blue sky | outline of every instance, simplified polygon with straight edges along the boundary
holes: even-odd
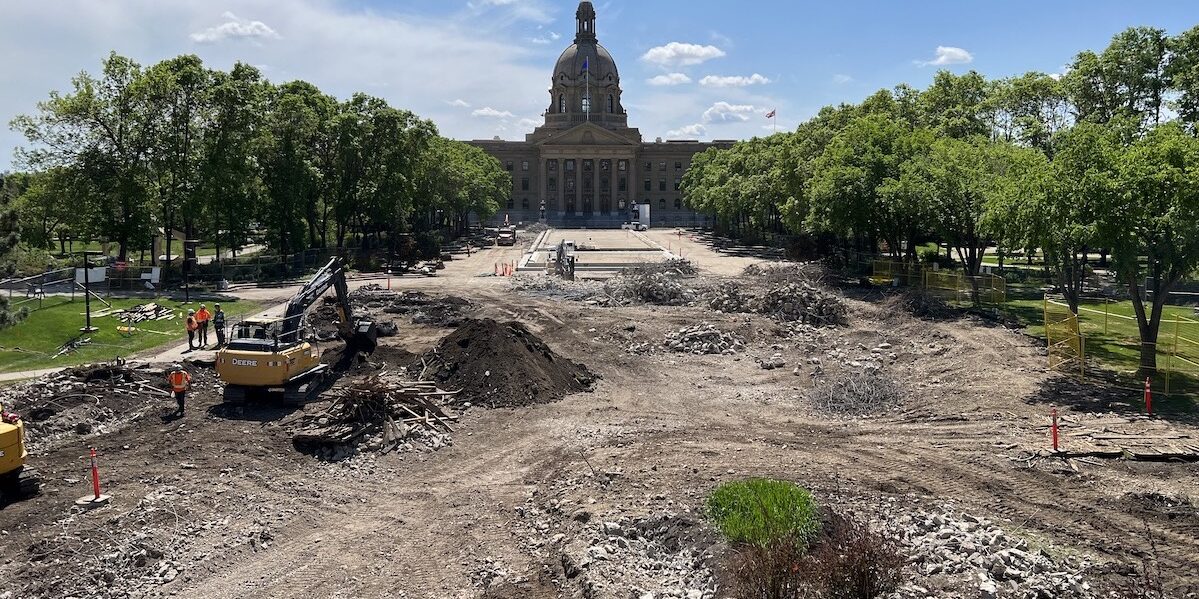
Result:
[[[236,59],[258,65],[275,83],[303,77],[342,99],[357,90],[377,95],[435,121],[444,135],[462,139],[500,137],[517,140],[534,127],[549,102],[546,92],[554,60],[573,38],[575,2],[536,0],[47,0],[0,0],[0,122],[31,110],[52,90],[68,90],[70,77],[81,70],[98,71],[100,59],[112,49],[147,64],[183,53],[196,53],[213,67],[228,68]],[[741,139],[769,132],[764,113],[777,107],[780,128],[791,128],[826,104],[859,100],[876,90],[903,82],[924,87],[939,67],[961,72],[974,68],[992,79],[1030,71],[1061,72],[1080,49],[1103,49],[1113,34],[1131,25],[1152,25],[1174,34],[1199,24],[1199,7],[1192,1],[970,1],[754,2],[597,0],[599,39],[617,59],[630,124],[640,128],[645,138]],[[0,170],[11,168],[12,148],[23,141],[6,127],[0,131]]]

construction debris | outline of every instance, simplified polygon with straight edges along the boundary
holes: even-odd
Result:
[[[661,305],[686,305],[695,299],[695,292],[681,283],[679,279],[683,275],[679,269],[671,267],[647,266],[625,270],[605,283],[604,290],[609,297],[620,303],[643,303]]]
[[[898,406],[902,398],[902,389],[893,379],[875,370],[848,370],[818,379],[815,385],[806,395],[814,408],[827,414],[841,416],[860,417],[882,413],[893,409]]]
[[[681,328],[666,335],[665,346],[672,351],[693,354],[733,354],[744,348],[744,341],[734,333],[721,331],[709,323],[704,323],[699,325]]]
[[[751,297],[745,290],[743,285],[739,282],[733,281],[727,281],[710,288],[703,293],[704,300],[710,310],[720,313],[743,313],[751,311],[750,303]]]
[[[147,321],[160,320],[174,320],[177,316],[174,310],[168,307],[151,302],[152,303],[141,304],[125,309],[119,309],[95,314],[96,316],[115,315],[120,321],[131,324],[135,324]]]
[[[450,443],[451,424],[457,417],[446,413],[436,400],[452,396],[457,392],[442,391],[431,381],[407,380],[381,373],[354,382],[330,392],[334,399],[331,405],[322,412],[305,416],[293,436],[293,442],[299,447],[329,450],[335,457],[347,456],[343,449],[355,447],[365,440],[369,449],[378,449],[385,453],[397,449],[410,449],[413,440],[434,450]]]
[[[841,298],[825,290],[804,281],[802,282],[784,282],[770,287],[760,296],[755,298],[754,307],[755,312],[771,316],[784,321],[799,321],[807,324],[822,325],[844,324],[847,319],[847,308]]]

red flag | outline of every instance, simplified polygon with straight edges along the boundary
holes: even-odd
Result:
[[[777,110],[773,108],[773,110],[766,114],[766,118],[775,118]]]

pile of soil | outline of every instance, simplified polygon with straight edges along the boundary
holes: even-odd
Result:
[[[410,365],[409,371],[418,373],[425,368],[426,376],[437,382],[441,388],[462,391],[454,398],[458,402],[470,401],[493,407],[513,407],[553,402],[573,393],[591,390],[595,377],[587,368],[557,354],[522,324],[515,322],[499,323],[491,319],[467,319],[452,333],[443,338],[438,346]]]
[[[324,350],[321,357],[322,362],[331,366],[335,372],[365,372],[383,369],[395,370],[409,365],[416,356],[414,353],[399,347],[380,345],[370,354],[359,352],[347,352],[348,345],[344,343],[332,342],[324,345]]]

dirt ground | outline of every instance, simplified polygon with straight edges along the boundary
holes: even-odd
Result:
[[[471,317],[520,322],[553,350],[597,375],[594,389],[555,402],[508,409],[464,408],[449,446],[383,454],[365,451],[333,463],[296,450],[289,427],[296,418],[321,406],[236,408],[222,404],[213,373],[196,368],[197,384],[184,417],[173,418],[171,400],[153,392],[115,402],[104,424],[78,435],[60,426],[52,438],[34,440],[32,462],[43,475],[44,493],[0,510],[0,597],[530,597],[728,597],[717,557],[728,548],[714,541],[701,513],[705,496],[720,482],[759,475],[797,481],[826,504],[851,506],[868,517],[941,511],[986,519],[1025,546],[1040,550],[1081,575],[1077,593],[1050,596],[1189,597],[1199,593],[1199,463],[1047,459],[1049,410],[1056,405],[1063,414],[1128,410],[1103,389],[1084,388],[1046,369],[1042,346],[1019,331],[971,316],[928,322],[897,312],[877,294],[848,289],[849,326],[817,329],[783,324],[761,315],[721,314],[699,307],[632,306],[608,307],[510,291],[504,278],[478,276],[521,250],[492,248],[452,262],[439,277],[392,279],[391,287],[468,300]],[[904,398],[895,409],[870,417],[849,418],[817,411],[804,393],[823,377],[872,363],[902,386]],[[733,355],[672,354],[659,346],[667,333],[699,323],[710,323],[745,339],[746,349]],[[670,236],[708,277],[733,277],[760,257],[710,249],[703,238],[653,231],[659,243]],[[406,360],[429,351],[454,329],[395,316],[399,334],[380,341]],[[978,580],[967,575],[928,574],[914,563],[905,596],[979,597]],[[84,454],[96,446],[110,506],[85,513],[72,504],[89,490]],[[602,556],[648,543],[670,555],[642,576],[628,570],[639,562]],[[55,388],[9,389],[30,406]],[[1177,430],[1197,434],[1192,417],[1168,416]],[[1147,580],[1164,586],[1165,595],[1137,594]],[[760,363],[777,353],[787,365],[767,370]],[[596,550],[592,538],[613,542],[606,552]]]

